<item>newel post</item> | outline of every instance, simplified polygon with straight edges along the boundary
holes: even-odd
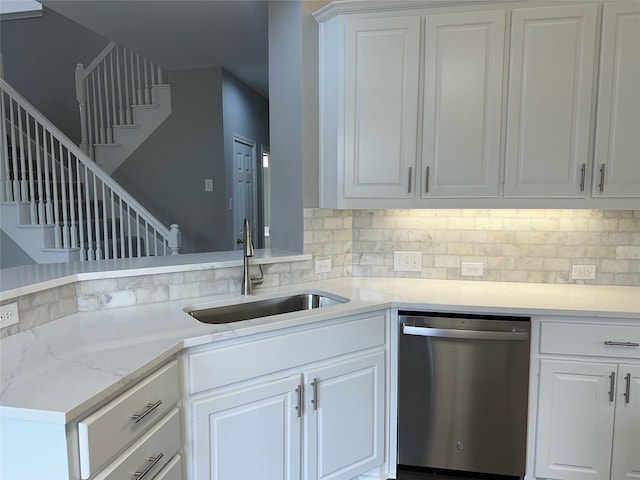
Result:
[[[85,153],[89,154],[89,149],[87,129],[88,129],[87,123],[86,98],[86,94],[84,86],[85,70],[83,63],[78,63],[75,70],[76,96],[78,102],[80,115],[81,135],[81,140],[80,147]]]
[[[171,250],[171,255],[178,255],[180,247],[182,242],[181,235],[178,224],[171,224],[170,227],[168,242],[169,249]]]

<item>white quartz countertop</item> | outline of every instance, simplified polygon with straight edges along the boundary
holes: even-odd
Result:
[[[106,400],[127,385],[138,380],[184,348],[238,337],[263,333],[390,307],[418,310],[525,315],[544,315],[627,321],[640,321],[640,287],[628,287],[480,282],[381,278],[344,278],[293,286],[258,290],[255,295],[247,297],[234,294],[75,314],[0,340],[0,418],[14,418],[62,424],[77,418],[97,403]],[[299,291],[321,291],[348,298],[348,303],[324,308],[220,325],[203,324],[185,313],[183,309],[250,301]]]

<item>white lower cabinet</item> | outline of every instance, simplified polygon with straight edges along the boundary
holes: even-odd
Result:
[[[565,354],[573,356],[568,360],[555,355],[540,360],[535,476],[539,478],[566,480],[627,480],[640,478],[640,365],[635,361],[640,355],[637,339],[640,334],[640,327],[621,325],[602,326],[573,324],[548,325],[548,330],[543,323],[541,334],[541,353],[552,353],[556,345],[564,342]],[[603,359],[593,358],[604,354],[612,357]],[[582,359],[574,355],[586,355]]]
[[[188,399],[187,437],[191,439],[191,466],[186,466],[193,479],[239,480],[352,479],[384,463],[385,387],[384,313],[327,326],[227,346],[218,346],[213,351],[201,350],[186,354],[186,365],[191,385],[203,386],[199,373],[215,385],[213,389],[197,393]],[[202,368],[204,359],[217,358],[234,359],[237,353],[247,354],[240,362],[211,363],[208,368],[242,371],[244,376],[228,373],[224,376],[237,381],[229,385],[220,385],[216,375],[208,375]],[[273,361],[274,356],[288,361],[275,361],[283,370],[264,374],[263,364]],[[252,375],[251,371],[261,372],[260,376]]]

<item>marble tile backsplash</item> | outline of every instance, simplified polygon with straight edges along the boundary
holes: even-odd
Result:
[[[344,211],[305,209],[305,252],[330,258],[332,254],[322,249],[325,244],[335,245],[335,240],[328,236],[329,226],[341,222],[347,226],[352,215],[352,236],[344,245],[344,253],[353,252],[352,276],[413,277],[417,278],[546,283],[582,283],[603,285],[640,286],[640,211],[576,210],[498,210],[494,209],[434,210],[362,210]],[[422,272],[394,272],[393,267],[393,251],[422,252]],[[596,280],[571,280],[571,269],[574,264],[596,265],[597,275]],[[484,266],[484,277],[461,277],[460,272],[461,262],[482,262]],[[342,237],[350,237],[346,231]]]
[[[310,281],[348,276],[368,276],[548,283],[581,283],[624,286],[640,286],[640,211],[563,210],[338,210],[306,208],[304,212],[304,253],[312,254],[312,260],[263,265],[264,278],[263,287],[298,285]],[[242,267],[232,267],[162,274],[84,281],[23,296],[18,299],[20,323],[0,330],[0,338],[8,336],[74,313],[237,292],[241,289]],[[422,252],[422,272],[393,272],[393,251]],[[575,264],[597,265],[597,280],[571,280],[571,267]],[[484,277],[461,277],[460,270],[461,262],[483,262]],[[331,273],[314,274],[315,260],[331,259]],[[260,275],[259,268],[252,266],[252,276]]]

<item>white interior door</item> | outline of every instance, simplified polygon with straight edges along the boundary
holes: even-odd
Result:
[[[233,192],[233,199],[232,206],[234,222],[234,249],[243,249],[244,219],[248,219],[252,228],[252,237],[256,240],[257,206],[257,171],[255,142],[238,136],[234,134],[234,145],[233,149],[234,163]]]

